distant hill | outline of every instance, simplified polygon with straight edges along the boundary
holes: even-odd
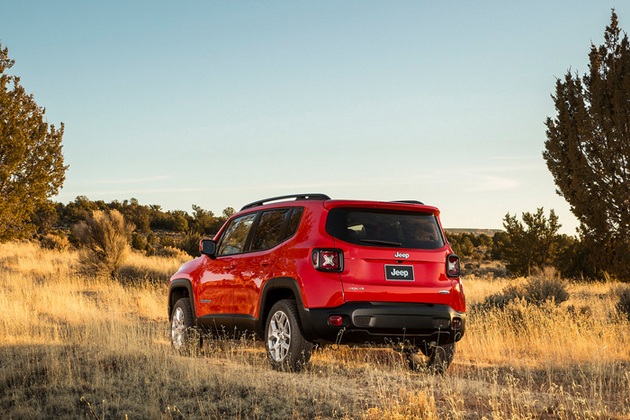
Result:
[[[446,234],[457,234],[470,233],[475,235],[479,235],[484,234],[491,237],[496,233],[504,231],[501,229],[491,229],[469,228],[445,228]]]

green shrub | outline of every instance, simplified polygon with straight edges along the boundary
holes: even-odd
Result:
[[[163,247],[177,247],[178,245],[178,241],[175,237],[169,236],[157,237],[156,235],[156,242],[158,242],[154,245],[156,248]]]
[[[134,233],[132,237],[131,245],[133,249],[141,251],[145,251],[146,250],[148,246],[148,242],[146,238],[141,234],[137,233]]]
[[[194,232],[190,231],[178,242],[177,247],[185,252],[190,255],[196,257],[201,255],[199,249],[199,243],[203,237],[201,234]]]

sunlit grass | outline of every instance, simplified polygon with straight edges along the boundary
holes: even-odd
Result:
[[[262,344],[248,336],[234,341],[210,341],[195,357],[176,356],[169,347],[166,305],[167,279],[183,261],[183,257],[146,257],[134,254],[121,272],[127,275],[118,280],[81,276],[76,252],[47,251],[28,243],[0,244],[0,411],[9,418],[73,417],[106,418],[338,418],[399,419],[414,418],[624,418],[630,417],[630,323],[615,311],[614,283],[568,284],[569,300],[559,305],[551,303],[536,306],[520,301],[511,302],[504,310],[474,310],[486,297],[524,279],[469,278],[464,280],[470,308],[466,335],[458,346],[455,360],[444,377],[409,371],[404,356],[389,349],[322,348],[315,351],[310,366],[300,374],[278,373],[269,368]]]

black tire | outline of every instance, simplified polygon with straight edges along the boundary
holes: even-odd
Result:
[[[192,312],[192,307],[189,298],[180,298],[174,305],[171,315],[171,325],[170,330],[171,344],[174,350],[183,354],[189,354],[194,352],[200,348],[200,340],[199,335],[194,326],[194,320]]]
[[[453,360],[455,355],[455,343],[451,343],[440,346],[427,346],[421,349],[422,354],[426,355],[426,363],[423,363],[422,358],[418,352],[408,353],[407,357],[410,369],[415,370],[421,370],[425,369],[434,374],[444,374],[447,369]]]
[[[305,339],[302,333],[295,301],[286,299],[279,301],[273,305],[266,320],[265,333],[265,345],[268,358],[273,368],[280,371],[299,371],[309,362],[313,349],[313,344]]]

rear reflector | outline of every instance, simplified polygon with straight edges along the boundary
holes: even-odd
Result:
[[[453,254],[449,254],[446,259],[446,267],[447,275],[450,277],[458,277],[460,274],[460,263],[459,258],[457,255]]]
[[[461,318],[457,318],[457,317],[452,319],[452,329],[455,330],[460,330],[462,326],[462,322]]]
[[[338,315],[331,315],[330,317],[329,315],[328,322],[330,326],[333,326],[338,327],[342,326],[343,319],[342,316]]]

